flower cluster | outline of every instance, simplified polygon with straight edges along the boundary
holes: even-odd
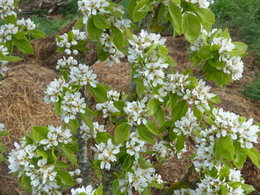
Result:
[[[17,15],[15,11],[16,11],[16,9],[14,5],[14,0],[1,0],[0,3],[0,18],[3,20],[5,17],[13,15],[15,16]]]
[[[86,32],[81,32],[77,29],[73,29],[67,33],[65,33],[62,35],[57,37],[56,39],[56,43],[58,47],[63,48],[66,54],[69,55],[73,53],[75,55],[79,54],[78,53],[78,50],[74,48],[79,44],[79,42],[85,41],[87,37]]]
[[[103,46],[103,50],[109,54],[108,58],[106,60],[110,66],[114,63],[118,63],[120,62],[120,58],[124,58],[125,56],[115,45],[108,34],[104,33],[103,32],[100,38],[100,41]]]
[[[81,94],[80,92],[72,93],[68,91],[65,94],[61,103],[62,114],[61,116],[65,123],[67,123],[71,120],[76,118],[76,114],[79,113],[85,113],[85,110],[84,110],[86,107],[85,99],[83,98],[81,98]]]
[[[93,150],[95,151],[95,159],[101,161],[100,167],[101,169],[105,169],[110,170],[111,168],[111,162],[113,162],[117,161],[116,154],[117,154],[121,151],[120,150],[121,145],[115,145],[113,144],[111,139],[110,139],[106,142],[108,143],[103,143],[103,142],[99,144],[96,144],[94,148],[93,146]]]
[[[17,21],[17,25],[20,26],[25,27],[26,30],[31,31],[35,29],[36,27],[35,23],[29,18],[25,20],[23,17],[22,19],[21,19]]]
[[[85,25],[88,21],[89,17],[91,17],[93,15],[97,15],[97,13],[104,14],[109,12],[105,9],[111,4],[106,0],[80,0],[79,2],[78,0],[78,5],[79,9],[82,13],[84,15],[83,22]]]
[[[12,35],[16,34],[18,31],[19,30],[18,27],[13,24],[6,24],[1,26],[0,27],[0,42],[2,43],[6,43],[8,41],[12,40]]]
[[[167,77],[167,83],[165,85],[165,89],[169,92],[173,92],[171,93],[176,94],[180,96],[184,96],[186,93],[187,86],[191,83],[188,79],[189,77],[188,75],[184,75],[177,72],[178,73],[172,74],[168,74]]]
[[[129,139],[126,143],[125,146],[126,144],[126,152],[131,156],[135,156],[135,158],[137,161],[140,156],[139,152],[144,152],[146,151],[145,142],[138,137],[135,132],[132,132]]]
[[[82,187],[74,189],[71,189],[71,195],[94,195],[95,191],[91,185],[89,185],[86,187],[82,186]]]
[[[114,90],[110,90],[110,92],[109,90],[107,94],[108,100],[108,101],[104,103],[100,103],[96,104],[96,109],[98,110],[102,110],[103,114],[103,118],[106,118],[110,116],[114,113],[119,112],[119,111],[114,105],[114,101],[118,101],[120,96],[120,93]]]
[[[144,98],[140,101],[126,102],[126,106],[124,108],[125,113],[128,115],[128,123],[133,126],[134,125],[146,124],[147,120],[147,119],[149,116],[149,114],[146,106],[147,98]]]
[[[220,166],[216,167],[213,167],[216,169],[217,175],[215,176],[211,176],[207,175],[196,184],[197,188],[194,190],[188,188],[188,189],[175,190],[174,193],[175,195],[186,194],[194,195],[199,194],[218,194],[224,189],[227,194],[231,194],[240,195],[245,194],[245,192],[242,185],[244,184],[244,180],[241,176],[241,172],[238,170],[232,169],[226,170],[224,166]],[[222,175],[220,179],[220,176],[220,172],[222,172]],[[233,185],[231,184],[235,183],[238,185]]]
[[[134,40],[129,40],[129,42],[131,46],[129,49],[128,61],[131,63],[138,63],[138,58],[141,57],[142,59],[144,53],[148,50],[147,49],[153,45],[157,46],[160,45],[164,45],[164,44],[166,41],[166,39],[160,38],[162,37],[158,34],[152,33],[148,33],[147,31],[141,30],[140,35],[138,36],[133,34]]]
[[[91,138],[95,139],[97,135],[98,132],[106,132],[104,125],[100,125],[98,122],[94,122],[93,125],[94,128],[92,129],[89,127],[84,123],[80,126],[80,127],[82,138],[87,139]]]
[[[212,4],[214,3],[214,0],[186,0],[186,1],[191,3],[194,4],[198,4],[200,8],[207,8]]]
[[[178,135],[187,135],[187,136],[191,135],[192,131],[194,130],[198,130],[199,128],[199,126],[197,122],[197,118],[194,115],[191,109],[189,109],[184,117],[181,118],[181,120],[175,122],[175,128],[172,130]]]
[[[235,46],[230,39],[222,37],[218,37],[214,38],[211,44],[212,45],[216,45],[220,46],[219,53],[220,57],[219,60],[224,62],[225,64],[225,66],[223,70],[225,73],[231,75],[233,80],[239,80],[242,76],[244,65],[241,59],[241,57],[237,56],[233,56],[233,57],[228,53],[231,52],[235,47]]]
[[[132,193],[132,189],[133,187],[136,191],[141,192],[148,187],[149,184],[153,182],[160,184],[164,183],[163,182],[160,175],[156,174],[155,173],[155,169],[151,167],[146,169],[141,168],[136,162],[131,169],[132,171],[127,173],[127,175],[126,179],[120,179],[119,182],[120,190],[122,193],[127,191],[129,195],[133,194]]]
[[[47,88],[46,92],[45,90],[45,95],[44,99],[46,103],[54,103],[58,102],[63,93],[63,87],[68,87],[68,85],[64,80],[60,79],[53,79],[55,80],[51,82]]]
[[[14,142],[15,148],[9,154],[8,160],[10,164],[9,167],[11,173],[16,173],[17,171],[19,178],[23,173],[30,178],[30,182],[32,189],[33,194],[39,194],[43,193],[52,194],[62,194],[58,190],[60,187],[56,182],[55,176],[56,178],[57,172],[53,169],[56,168],[52,165],[47,164],[47,159],[45,158],[39,159],[39,155],[36,153],[37,145],[26,144],[25,138],[23,138],[20,143]],[[38,159],[35,164],[31,162],[33,158]]]
[[[56,68],[58,70],[66,70],[71,69],[69,68],[77,65],[78,65],[78,61],[71,56],[70,56],[67,58],[64,57],[58,60]]]
[[[237,140],[241,145],[241,147],[250,149],[253,147],[253,143],[257,143],[258,135],[260,131],[260,130],[259,126],[253,125],[253,120],[252,118],[247,121],[241,121],[241,120],[240,116],[235,114],[231,112],[226,112],[222,110],[224,109],[215,109],[214,108],[213,113],[215,117],[214,123],[211,127],[211,129],[217,132],[217,136],[218,138],[222,137],[229,136],[234,140]]]
[[[70,67],[70,74],[69,76],[70,80],[70,84],[73,84],[83,86],[89,85],[95,88],[98,81],[96,79],[97,76],[98,75],[94,74],[93,70],[90,69],[89,66],[88,66],[84,64],[79,64],[78,66],[74,66]]]
[[[174,148],[174,144],[172,143],[168,143],[165,141],[159,141],[161,142],[157,142],[153,145],[153,149],[152,147],[154,154],[152,155],[156,155],[160,158],[165,159],[167,157],[171,157],[175,154],[172,151],[173,146]]]
[[[58,146],[59,143],[63,144],[67,144],[72,141],[72,135],[69,129],[65,129],[65,130],[60,126],[58,127],[48,126],[49,131],[50,130],[47,135],[47,138],[40,141],[40,144],[44,145],[44,150],[48,150],[54,147]]]
[[[186,99],[188,103],[188,104],[192,105],[197,106],[198,109],[202,111],[211,109],[210,108],[208,102],[208,100],[216,96],[215,94],[211,93],[210,92],[211,87],[207,86],[206,85],[205,81],[201,80],[199,80],[198,85],[193,89],[188,89],[186,90],[186,94],[184,95],[184,99]]]

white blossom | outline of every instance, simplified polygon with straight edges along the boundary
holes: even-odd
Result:
[[[134,125],[146,124],[147,120],[147,119],[149,115],[148,111],[146,107],[147,98],[144,98],[140,101],[126,102],[126,106],[123,108],[125,112],[128,116],[128,123],[133,126]]]
[[[89,85],[95,88],[98,81],[96,80],[97,76],[98,75],[94,74],[93,70],[90,69],[90,67],[84,64],[79,64],[78,67],[74,66],[70,67],[70,73],[69,77],[70,79],[70,83],[73,84],[84,86]]]
[[[136,161],[140,156],[139,154],[140,152],[144,152],[146,151],[145,142],[138,137],[135,132],[132,132],[129,138],[129,139],[126,143],[126,153],[127,153],[131,156],[135,156]]]
[[[168,74],[167,77],[167,83],[165,85],[165,89],[166,87],[167,91],[174,93],[173,94],[177,93],[177,95],[181,96],[185,96],[187,87],[190,83],[189,79],[188,81],[189,76],[188,75],[184,75],[177,72],[178,73],[172,74]]]
[[[71,68],[70,67],[78,65],[78,61],[71,56],[70,56],[67,58],[64,57],[58,60],[56,68],[57,70],[69,68],[67,69]]]
[[[207,8],[212,4],[214,3],[214,0],[186,0],[186,1],[191,3],[194,4],[199,4],[197,5],[201,8]]]
[[[257,143],[258,137],[260,130],[259,126],[255,125],[253,125],[253,120],[252,118],[246,121],[242,122],[240,120],[240,116],[235,114],[231,112],[226,112],[222,109],[215,109],[214,108],[213,113],[215,117],[214,123],[211,128],[217,131],[217,137],[221,137],[230,136],[233,140],[237,140],[241,143],[241,147],[250,149],[253,147],[253,143]]]
[[[22,19],[21,19],[17,21],[17,25],[22,26],[23,26],[29,31],[31,31],[35,29],[36,27],[35,23],[29,18],[25,20],[23,17]]]
[[[3,20],[5,17],[13,15],[15,16],[17,15],[15,11],[14,0],[1,0],[0,3],[0,18]]]
[[[100,168],[110,170],[111,168],[111,163],[117,161],[116,154],[117,154],[121,151],[120,150],[121,145],[115,145],[113,144],[111,139],[110,139],[106,142],[108,143],[103,143],[103,142],[99,144],[96,144],[94,148],[93,146],[93,150],[95,151],[95,158],[96,160],[100,160],[101,162]]]
[[[84,123],[80,126],[81,134],[83,139],[96,138],[98,132],[106,132],[105,128],[104,130],[105,126],[104,125],[100,125],[98,122],[94,122],[93,125],[94,128],[92,129],[89,127]]]
[[[194,130],[198,130],[199,128],[199,126],[197,122],[197,118],[194,115],[192,110],[190,109],[189,108],[185,116],[181,118],[181,120],[176,121],[175,124],[175,128],[172,130],[179,135],[187,135],[189,136],[192,132]]]
[[[85,113],[85,109],[86,105],[84,98],[81,98],[81,96],[80,92],[72,93],[71,93],[67,91],[65,94],[61,103],[62,114],[61,116],[65,123],[67,123],[71,120],[76,118],[76,114],[79,113]]]
[[[78,5],[79,9],[82,13],[84,17],[83,19],[83,23],[86,24],[88,21],[89,17],[93,15],[97,15],[98,13],[103,14],[107,13],[109,12],[105,9],[111,4],[106,0],[80,0],[79,2],[78,0]]]
[[[108,34],[106,33],[102,33],[101,38],[100,36],[100,41],[103,46],[103,50],[108,53],[109,53],[109,55],[106,59],[106,63],[107,61],[109,66],[110,66],[114,63],[119,63],[121,58],[125,57],[125,56],[115,45]]]
[[[89,185],[86,187],[82,186],[82,187],[74,189],[71,189],[71,195],[94,195],[95,190],[93,188],[91,185]]]
[[[18,27],[17,27],[13,24],[5,24],[1,26],[0,27],[0,42],[2,43],[6,43],[6,42],[11,40],[12,39],[12,35],[16,34],[18,31]]]
[[[196,105],[198,109],[202,111],[207,110],[211,109],[210,108],[208,104],[208,100],[216,96],[215,94],[210,93],[210,91],[211,87],[207,86],[206,85],[205,81],[201,80],[199,80],[198,86],[193,89],[188,89],[186,90],[186,94],[184,95],[184,99],[186,99],[188,103],[188,104],[192,105]]]
[[[40,141],[40,144],[44,145],[44,149],[47,150],[52,148],[58,146],[59,143],[67,144],[72,141],[72,135],[69,129],[65,129],[65,130],[60,126],[58,127],[48,126],[49,131],[47,135],[47,138]]]
[[[53,103],[58,102],[60,97],[62,96],[63,91],[63,87],[68,87],[68,85],[64,80],[60,79],[53,79],[55,80],[51,82],[47,88],[46,92],[45,90],[45,94],[44,101],[47,103]]]

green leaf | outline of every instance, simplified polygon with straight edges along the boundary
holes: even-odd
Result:
[[[36,154],[37,154],[42,157],[48,159],[49,156],[44,150],[38,149],[36,150]]]
[[[246,153],[250,159],[256,166],[259,170],[260,168],[260,155],[256,148],[251,148],[253,149],[245,149]]]
[[[94,195],[102,195],[103,193],[103,188],[102,184],[95,190]]]
[[[99,40],[99,38],[100,38],[103,31],[95,26],[93,20],[92,16],[91,18],[89,18],[87,25],[87,30],[89,37],[93,40]]]
[[[17,25],[17,23],[16,16],[14,15],[10,15],[12,16],[7,16],[4,18],[4,22],[7,24],[11,23],[12,24]]]
[[[198,38],[200,34],[201,30],[201,26],[200,22],[198,18],[192,14],[187,12],[185,12],[183,16],[182,25],[182,30],[185,37],[189,42],[194,43]]]
[[[124,157],[124,160],[122,165],[122,169],[127,170],[131,169],[132,166],[135,160],[134,156],[126,155],[128,156]]]
[[[96,137],[95,140],[98,144],[104,142],[102,143],[107,143],[108,140],[111,139],[113,140],[113,138],[109,133],[105,132],[98,132]]]
[[[60,98],[58,102],[55,102],[54,107],[55,105],[55,113],[58,115],[60,115],[62,110],[61,109],[61,101]]]
[[[221,101],[219,96],[216,96],[209,99],[209,100],[216,104],[220,103]]]
[[[182,135],[177,137],[176,146],[176,150],[179,152],[180,151],[184,148],[185,144],[186,136]]]
[[[72,133],[76,133],[76,131],[79,127],[79,123],[77,119],[73,119],[71,120],[70,120],[68,124],[68,128],[70,129]]]
[[[180,98],[177,94],[169,94],[169,100],[167,101],[166,108],[170,110],[172,110],[174,106],[176,103]]]
[[[95,100],[96,101],[102,103],[107,102],[108,100],[107,95],[107,91],[105,87],[101,84],[97,84],[96,88],[90,87],[92,86],[87,86],[88,89],[93,96]]]
[[[245,43],[241,42],[233,42],[233,43],[235,46],[235,48],[229,53],[233,56],[241,56],[245,55],[248,48],[248,47]]]
[[[46,35],[45,33],[39,30],[34,30],[30,31],[31,36],[35,38],[43,39]]]
[[[245,194],[249,194],[254,191],[255,191],[255,188],[251,185],[246,184],[242,183],[241,185],[244,190],[243,194],[244,193]]]
[[[93,123],[90,117],[86,114],[80,113],[80,116],[84,122],[89,128],[94,129]]]
[[[136,92],[139,97],[141,97],[142,96],[145,89],[145,87],[142,79],[135,79],[134,81],[136,85]]]
[[[111,23],[110,22],[104,15],[98,14],[97,15],[93,15],[93,19],[94,25],[98,28],[103,30],[104,29],[109,29],[111,27]]]
[[[6,152],[6,149],[3,143],[0,141],[0,151],[5,152]]]
[[[228,136],[227,136],[218,139],[215,144],[215,155],[217,159],[219,159],[223,158],[227,160],[233,161],[235,153],[235,149],[233,144],[233,140]]]
[[[237,142],[233,145],[235,146],[235,153],[234,164],[235,164],[237,168],[241,169],[242,168],[245,161],[246,161],[247,155],[244,149],[242,147],[241,149],[240,143]]]
[[[196,117],[198,120],[199,121],[201,121],[203,118],[203,112],[202,112],[198,109],[196,105],[194,105],[193,108],[193,113]]]
[[[130,131],[131,127],[127,122],[124,122],[122,123],[117,126],[116,126],[114,134],[114,140],[116,144],[120,144],[124,142],[128,139],[130,135]]]
[[[66,171],[64,170],[58,170],[57,173],[57,177],[58,177],[60,178],[62,183],[64,184],[62,185],[69,186],[73,186],[75,185],[73,177]]]
[[[150,115],[154,115],[154,113],[156,113],[158,106],[158,100],[156,99],[150,99],[148,103],[148,107],[149,113]]]
[[[136,0],[130,0],[128,6],[128,11],[131,16],[132,17],[133,17],[133,13],[136,6]]]
[[[176,5],[176,4],[171,1],[169,3],[169,11],[172,21],[174,28],[174,32],[178,34],[181,34],[182,33],[181,29],[182,21],[182,13],[180,7]]]
[[[207,31],[210,31],[212,27],[212,24],[216,23],[215,22],[215,16],[213,12],[211,10],[203,8],[197,8],[197,11],[196,12],[200,18],[202,22],[202,24]]]
[[[159,104],[157,106],[156,113],[155,111],[154,116],[160,126],[160,127],[164,125],[165,119],[165,114],[163,110]]]
[[[22,39],[20,40],[13,37],[13,43],[18,49],[19,50],[26,54],[32,54],[34,53],[33,48],[29,41],[26,39]]]
[[[66,157],[72,164],[77,165],[77,158],[73,151],[72,151],[66,147],[64,146],[61,148],[63,152]]]
[[[24,172],[21,177],[21,178],[20,182],[22,187],[25,191],[30,192],[31,190],[31,182],[30,177],[28,177]]]
[[[82,16],[80,17],[79,17],[75,25],[74,24],[74,29],[81,29],[84,25],[83,20],[83,16]]]
[[[0,152],[0,162],[6,161],[7,160]]]
[[[0,136],[6,136],[10,134],[9,132],[4,131],[0,131]]]
[[[148,120],[145,126],[146,126],[149,132],[154,135],[159,137],[163,137],[162,136],[159,131],[156,125],[156,123],[155,125],[152,121]]]
[[[147,129],[144,125],[140,125],[137,127],[137,131],[140,138],[149,143],[153,144],[154,142],[153,138],[150,134],[149,136],[149,133]]]
[[[123,50],[124,44],[124,40],[123,33],[117,28],[113,26],[112,29],[111,34],[111,38],[116,47],[121,51]]]
[[[3,56],[5,57],[0,57],[0,60],[2,61],[15,62],[20,61],[23,59],[21,57],[15,56]]]
[[[180,101],[176,104],[174,106],[172,110],[172,117],[173,121],[175,121],[179,120],[184,116],[185,116],[188,110],[188,106],[186,101],[185,100],[181,100],[183,101]]]
[[[152,165],[152,164],[146,160],[141,156],[140,157],[138,160],[138,163],[142,169],[147,169],[153,166]]]
[[[34,139],[36,143],[38,143],[42,140],[47,138],[47,133],[48,135],[49,129],[47,127],[37,126],[33,127],[32,128],[32,133],[33,139]]]
[[[133,13],[133,21],[136,22],[142,20],[151,9],[149,5],[149,1],[147,0],[141,0],[143,1],[139,1],[135,7]]]

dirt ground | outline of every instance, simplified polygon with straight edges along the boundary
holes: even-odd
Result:
[[[53,109],[50,105],[46,105],[43,101],[43,93],[50,81],[59,76],[54,69],[56,61],[62,56],[54,54],[55,48],[53,36],[44,40],[34,41],[35,52],[35,56],[26,57],[24,61],[10,67],[9,77],[6,79],[6,83],[0,89],[0,123],[6,124],[6,130],[11,133],[4,141],[9,152],[12,149],[13,143],[30,131],[31,127],[37,125],[45,125],[50,124],[55,125],[59,125],[59,118],[54,114]],[[257,59],[253,57],[247,57],[244,59],[245,65],[245,71],[243,79],[224,88],[217,88],[212,83],[212,91],[220,96],[222,102],[218,106],[249,118],[254,118],[256,122],[260,122],[260,102],[256,102],[242,95],[240,91],[242,85],[252,80],[255,75],[260,73],[259,67],[255,66]],[[129,64],[124,62],[110,67],[103,63],[98,62],[92,66],[97,74],[99,81],[108,84],[113,88],[119,90],[126,91],[130,83],[130,76],[131,72]],[[187,154],[183,160],[172,159],[163,163],[156,171],[162,175],[163,179],[169,182],[174,182],[185,174],[191,162]],[[170,54],[174,59],[176,63],[176,68],[179,72],[189,66],[188,59],[188,55],[186,51],[188,45],[183,38],[176,38],[168,37],[167,45]],[[10,195],[25,194],[19,186],[17,181],[8,174],[7,163],[0,163],[0,195]],[[254,185],[258,192],[252,194],[260,194],[260,171],[248,160],[243,170],[243,174],[247,183]],[[89,45],[91,49],[86,56],[86,59],[92,58],[95,53],[95,46]],[[260,151],[260,143],[256,146]],[[195,69],[195,74],[200,74]]]

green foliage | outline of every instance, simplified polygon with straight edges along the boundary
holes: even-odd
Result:
[[[233,35],[237,38],[241,39],[249,45],[249,49],[255,51],[260,56],[260,35],[259,37],[260,31],[260,0],[227,0],[229,1],[223,0],[215,0],[215,3],[211,6],[211,10],[216,14],[216,22],[215,26],[225,28],[227,27],[233,29]]]
[[[260,101],[260,77],[259,77],[257,78],[253,81],[254,82],[249,83],[243,87],[242,92],[245,95],[254,99],[258,101]]]
[[[35,23],[37,25],[37,29],[41,30],[42,31],[48,35],[50,35],[60,31],[60,30],[70,22],[70,19],[59,17],[58,17],[54,19],[49,19],[45,17],[43,17],[35,16],[31,18]]]

